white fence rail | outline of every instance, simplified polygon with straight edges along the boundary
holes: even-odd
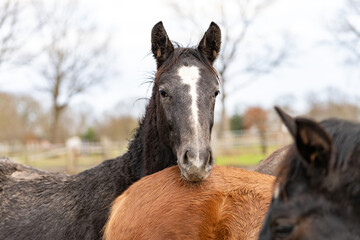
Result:
[[[0,156],[5,156],[10,157],[13,161],[23,162],[26,164],[32,165],[41,160],[50,160],[60,158],[64,159],[64,163],[65,167],[68,172],[73,172],[77,171],[78,157],[98,154],[99,162],[104,159],[107,159],[116,156],[113,154],[120,154],[125,151],[128,143],[127,141],[119,142],[104,141],[94,143],[86,142],[82,142],[79,150],[75,152],[74,149],[70,149],[64,144],[51,145],[49,144],[32,144],[28,145],[14,144],[4,144],[0,143]],[[291,142],[291,140],[288,133],[283,131],[270,131],[265,133],[265,141],[261,139],[260,134],[255,131],[250,130],[248,131],[231,131],[223,133],[220,137],[216,137],[216,132],[213,133],[212,142],[212,146],[215,157],[222,154],[238,154],[242,152],[249,152],[260,151],[262,145],[272,148],[285,145]]]
[[[277,131],[269,131],[264,133],[263,140],[259,133],[255,131],[233,131],[225,132],[219,137],[215,137],[216,133],[213,134],[212,147],[215,153],[220,153],[223,151],[228,151],[234,149],[245,149],[249,148],[260,147],[263,145],[266,147],[278,146],[282,146],[291,143],[291,138],[287,132]]]

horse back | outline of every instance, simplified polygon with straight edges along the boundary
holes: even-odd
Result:
[[[144,178],[133,185],[119,197],[113,203],[109,219],[104,229],[104,239],[110,240],[115,239],[256,239],[271,198],[273,177],[258,173],[237,168],[215,166],[210,176],[205,181],[192,183],[183,180],[177,167],[175,166]]]

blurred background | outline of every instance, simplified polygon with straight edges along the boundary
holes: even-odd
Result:
[[[74,173],[124,153],[151,94],[151,83],[156,67],[150,51],[150,35],[153,25],[162,20],[170,38],[183,46],[196,46],[211,22],[215,22],[222,28],[222,49],[215,66],[222,80],[221,93],[217,100],[214,132],[212,142],[217,164],[252,167],[277,148],[291,142],[287,132],[274,112],[273,106],[277,104],[293,115],[305,115],[318,120],[330,117],[336,117],[359,121],[360,114],[360,0],[186,0],[182,1],[166,0],[141,1],[93,0],[0,0],[0,156],[6,156],[16,161],[47,170]]]

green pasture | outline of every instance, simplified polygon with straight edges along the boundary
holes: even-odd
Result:
[[[219,165],[241,166],[252,166],[257,165],[260,161],[266,157],[266,155],[260,154],[242,154],[240,155],[229,155],[231,156],[225,155],[219,156],[215,158],[215,163]]]
[[[10,159],[15,158],[17,162],[31,166],[40,169],[56,172],[66,172],[66,166],[69,162],[68,156],[65,154],[60,156],[43,159],[38,159],[29,161],[25,154],[18,154],[20,155],[8,156]],[[76,168],[76,173],[90,168],[97,165],[103,161],[109,159],[122,155],[124,151],[117,150],[113,151],[106,157],[101,154],[91,154],[81,155],[77,157],[74,161]]]
[[[267,156],[280,147],[278,146],[269,146],[266,148],[266,152],[264,155],[260,146],[252,146],[250,147],[239,147],[228,150],[224,150],[216,154],[215,160],[216,164],[220,165],[241,166],[245,167],[248,166],[254,166],[256,165]]]

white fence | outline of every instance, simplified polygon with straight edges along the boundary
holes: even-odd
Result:
[[[98,163],[105,159],[111,158],[121,154],[125,151],[128,142],[105,142],[97,142],[93,143],[87,142],[82,142],[79,151],[75,151],[64,144],[56,144],[52,145],[48,144],[45,145],[41,144],[30,144],[26,145],[18,144],[0,144],[0,156],[10,157],[14,161],[24,163],[28,165],[36,165],[40,161],[44,160],[49,161],[49,165],[51,165],[51,161],[57,159],[57,160],[62,159],[64,167],[59,167],[59,170],[63,169],[70,173],[77,172],[78,158],[80,157],[84,157],[91,155],[97,155]]]
[[[58,144],[54,145],[48,144],[30,144],[26,145],[16,144],[0,144],[0,156],[10,157],[13,161],[22,162],[28,165],[36,165],[36,162],[43,160],[48,160],[50,166],[53,159],[63,159],[65,170],[69,172],[75,172],[79,170],[78,165],[78,158],[85,158],[88,156],[92,156],[97,155],[98,162],[117,156],[125,152],[128,143],[127,141],[119,142],[104,141],[95,143],[83,142],[81,144],[81,150],[76,152],[71,149],[67,148],[65,144]],[[212,146],[215,157],[223,154],[228,155],[238,155],[245,152],[248,153],[260,153],[262,144],[271,149],[291,143],[291,140],[288,133],[283,131],[271,131],[265,133],[265,137],[266,141],[261,141],[260,134],[256,131],[250,130],[248,131],[233,131],[223,133],[221,137],[217,139],[215,131],[213,134],[212,141]]]
[[[288,133],[283,131],[269,131],[265,132],[264,137],[265,140],[262,141],[260,134],[256,131],[250,130],[245,131],[234,131],[224,132],[220,137],[216,137],[216,133],[213,134],[212,147],[216,155],[225,151],[228,152],[237,149],[241,149],[246,151],[248,149],[258,148],[264,145],[267,147],[273,147],[282,146],[291,143],[291,139]]]

